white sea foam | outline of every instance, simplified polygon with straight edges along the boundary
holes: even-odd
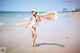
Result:
[[[25,20],[29,20],[31,18],[24,18]]]
[[[18,24],[14,24],[17,26],[25,24],[26,23],[16,23]]]
[[[22,15],[17,15],[17,17],[22,17]]]
[[[1,21],[0,26],[4,25],[4,22],[2,22]]]

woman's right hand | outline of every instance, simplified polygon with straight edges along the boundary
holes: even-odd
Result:
[[[25,28],[27,28],[30,23],[32,19],[32,18],[31,16],[29,22],[28,20]]]
[[[29,26],[24,27],[27,28]]]

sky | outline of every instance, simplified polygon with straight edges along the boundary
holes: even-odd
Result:
[[[63,8],[71,9],[75,7],[78,8],[80,8],[80,2],[72,2],[70,1],[69,3],[69,0],[68,1],[67,3],[65,0],[0,0],[0,10],[3,11],[30,11],[32,9],[36,9],[37,11],[41,11],[41,12],[54,10],[58,11],[62,11]]]

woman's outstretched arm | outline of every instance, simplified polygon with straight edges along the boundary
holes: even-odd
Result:
[[[26,24],[26,29],[30,23],[32,19],[32,15],[29,20],[28,20]]]

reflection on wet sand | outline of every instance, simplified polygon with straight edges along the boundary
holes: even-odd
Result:
[[[32,53],[36,53],[36,51],[35,47],[32,47]]]

